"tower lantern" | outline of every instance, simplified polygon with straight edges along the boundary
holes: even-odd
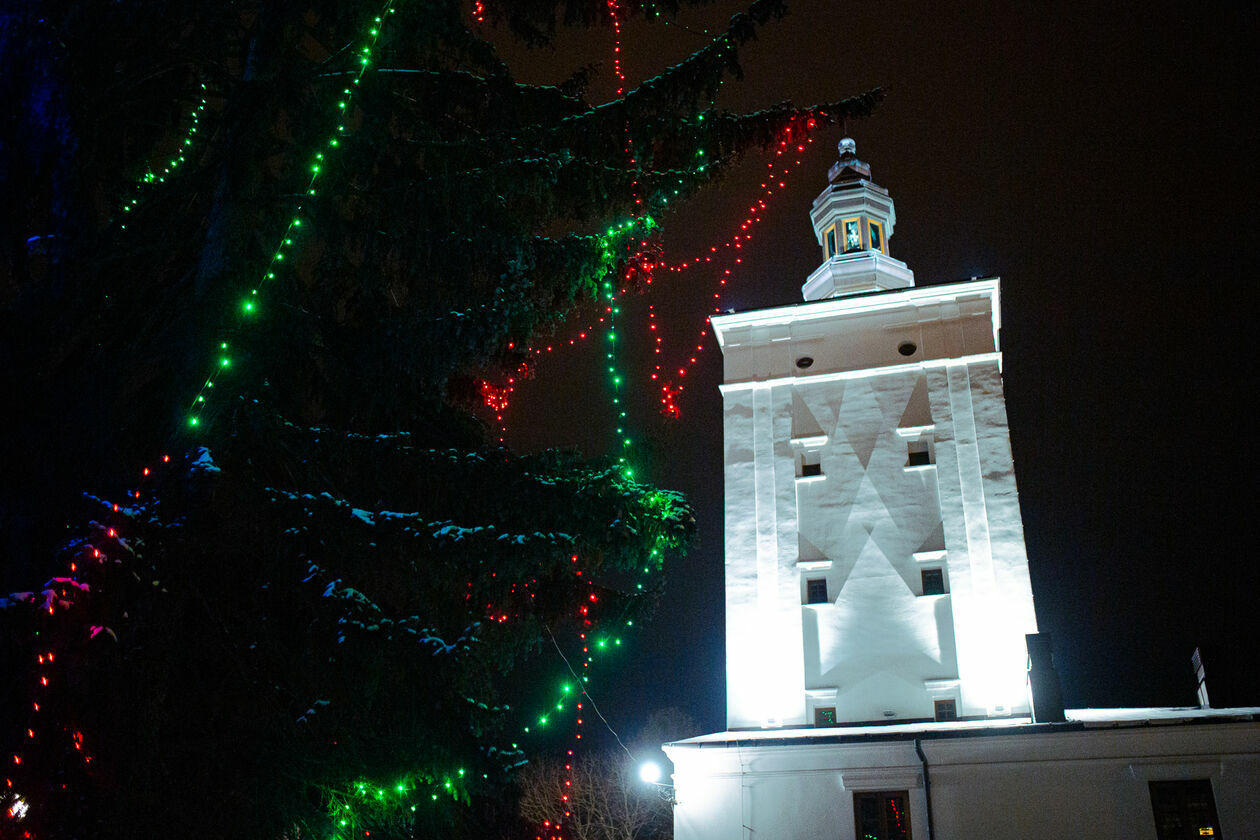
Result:
[[[906,288],[914,285],[913,273],[904,263],[889,256],[888,241],[892,236],[896,218],[894,205],[888,190],[873,182],[869,165],[857,158],[855,141],[846,137],[839,144],[839,158],[828,173],[829,184],[813,203],[810,214],[814,229],[822,250],[823,262],[809,277],[802,288],[803,297],[808,301],[873,291]]]

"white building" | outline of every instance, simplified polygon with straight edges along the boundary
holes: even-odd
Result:
[[[807,303],[712,318],[724,359],[727,681],[727,731],[666,746],[675,767],[677,840],[756,838],[1158,838],[1214,836],[1259,838],[1260,710],[1123,710],[1064,713],[1044,638],[1037,634],[1001,381],[999,288],[997,278],[916,288],[912,271],[887,253],[895,222],[894,204],[847,139],[810,214],[824,258],[801,289]],[[1028,688],[1030,649],[1034,654],[1035,718]]]

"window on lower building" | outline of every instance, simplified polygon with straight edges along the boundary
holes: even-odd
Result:
[[[814,725],[817,727],[826,727],[835,726],[837,723],[836,711],[835,707],[816,707],[814,711]]]
[[[829,602],[827,587],[827,582],[825,578],[807,580],[806,591],[806,604],[821,604]]]
[[[955,699],[939,699],[934,701],[934,716],[936,721],[953,721],[957,720],[957,709]]]
[[[905,790],[894,792],[854,792],[854,806],[856,825],[856,835],[859,840],[911,840],[908,806],[908,794]]]
[[[922,595],[941,595],[946,593],[943,570],[939,568],[921,569]]]
[[[1178,840],[1208,837],[1221,838],[1220,829],[1210,779],[1149,781],[1150,794],[1155,821],[1157,840]]]

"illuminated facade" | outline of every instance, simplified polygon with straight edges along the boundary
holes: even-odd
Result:
[[[824,259],[803,285],[804,304],[712,318],[723,353],[727,679],[727,731],[664,746],[673,764],[674,840],[845,840],[970,840],[974,838],[1162,840],[1189,837],[1260,837],[1255,791],[1260,785],[1260,709],[1063,710],[1048,644],[1037,632],[1002,390],[997,279],[916,288],[912,271],[887,253],[896,218],[892,202],[847,140],[810,215]]]
[[[666,746],[675,767],[674,840],[975,840],[980,837],[1007,840],[1179,840],[1190,837],[1260,838],[1256,791],[1260,773],[1260,708],[1224,710],[1069,710],[1066,723],[1035,725],[1015,717],[967,722],[717,733]]]
[[[725,361],[724,401],[728,727],[732,729],[923,718],[1005,716],[1027,712],[1024,636],[1037,631],[1001,386],[997,279],[914,289],[914,273],[887,253],[896,218],[892,200],[847,142],[810,214],[825,259],[803,286],[806,304],[712,318]]]

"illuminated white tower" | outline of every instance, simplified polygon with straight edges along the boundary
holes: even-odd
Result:
[[[887,253],[895,222],[893,202],[846,140],[810,215],[825,259],[803,285],[804,304],[712,318],[724,359],[724,403],[728,729],[820,725],[844,722],[1027,714],[1025,634],[1037,632],[1002,390],[997,278],[915,289],[912,271]]]

